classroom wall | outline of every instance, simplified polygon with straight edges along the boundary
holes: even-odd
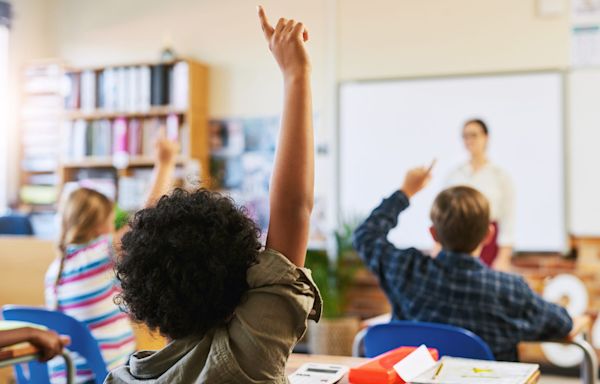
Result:
[[[274,21],[283,14],[305,21],[312,37],[309,45],[313,61],[314,106],[319,119],[316,128],[319,142],[326,144],[330,154],[335,154],[336,84],[338,80],[389,78],[430,74],[446,74],[564,67],[568,59],[568,33],[567,16],[544,19],[536,16],[536,0],[374,0],[366,3],[355,0],[264,0],[263,4]],[[105,0],[101,2],[86,0],[14,0],[17,11],[13,40],[22,52],[12,58],[15,68],[34,57],[53,56],[62,58],[76,65],[119,63],[155,60],[167,41],[181,54],[194,57],[210,64],[210,116],[215,117],[247,116],[251,117],[278,114],[281,104],[281,84],[276,65],[268,53],[255,17],[256,1],[244,0]],[[334,183],[333,161],[319,167],[318,188],[327,189]],[[17,186],[16,177],[10,185]]]
[[[289,15],[304,21],[310,28],[312,39],[310,46],[314,66],[315,104],[319,108],[326,104],[329,69],[334,64],[335,77],[342,80],[384,78],[420,75],[540,69],[566,67],[568,60],[568,11],[558,17],[539,17],[536,13],[537,0],[373,0],[367,3],[357,0],[268,0],[262,1],[274,20],[280,15]],[[255,16],[256,1],[244,0],[127,0],[106,0],[101,2],[72,0],[13,0],[17,14],[14,39],[17,44],[28,42],[14,62],[18,63],[32,57],[48,54],[63,58],[77,65],[124,62],[156,59],[165,42],[171,42],[178,52],[207,62],[212,67],[210,111],[213,116],[247,115],[252,116],[277,112],[280,104],[280,84],[274,63],[266,52]]]
[[[55,4],[51,17],[57,45],[55,54],[77,65],[132,62],[143,60],[158,60],[161,48],[169,41],[179,54],[191,56],[210,65],[210,112],[212,116],[255,116],[276,114],[280,109],[281,90],[280,75],[269,53],[256,17],[256,2],[244,0],[170,0],[106,0],[99,2],[72,0],[53,0]],[[263,2],[275,22],[277,16],[285,14],[304,21],[309,25],[314,38],[310,45],[314,67],[315,105],[321,106],[324,81],[323,71],[325,55],[325,2],[321,0],[285,1],[270,0]]]
[[[567,67],[569,52],[569,40],[568,11],[558,17],[537,17],[537,0],[372,0],[366,3],[359,0],[341,0],[339,10],[339,78],[343,80],[389,78],[425,75],[460,74],[480,72],[516,71]]]

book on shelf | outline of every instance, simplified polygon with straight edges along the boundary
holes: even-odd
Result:
[[[128,148],[127,152],[131,155],[135,155],[138,156],[143,154],[143,135],[142,120],[133,118],[129,121],[128,130]]]
[[[58,190],[56,186],[46,185],[23,185],[20,190],[19,195],[21,201],[27,204],[40,205],[47,205],[56,203]]]
[[[164,64],[160,64],[152,66],[151,71],[151,104],[154,106],[161,106],[169,104],[169,76],[168,69]]]
[[[30,94],[43,94],[60,93],[63,85],[62,80],[62,76],[63,70],[61,65],[57,63],[53,64],[45,64],[31,65],[26,68],[24,72],[25,77],[24,82],[24,92]]]
[[[165,119],[157,118],[149,118],[145,119],[133,118],[129,119],[123,118],[95,120],[88,121],[81,119],[73,121],[65,120],[63,127],[62,158],[68,162],[79,161],[94,158],[112,157],[119,158],[116,162],[121,162],[124,157],[128,158],[138,156],[150,158],[154,156],[154,146],[161,126],[165,126],[168,139],[179,141],[182,155],[187,156],[189,152],[189,129],[187,125],[181,123],[178,115],[172,114]]]
[[[118,204],[120,208],[126,211],[134,211],[142,208],[146,196],[151,185],[152,173],[152,169],[135,169],[132,175],[120,177],[118,183]]]
[[[169,106],[175,109],[184,110],[188,108],[189,88],[189,73],[188,62],[180,61],[175,63],[167,64],[113,67],[98,71],[86,70],[82,72],[66,73],[64,83],[67,91],[64,101],[65,108],[89,113],[98,110],[110,112],[147,112],[153,107]]]
[[[65,90],[64,101],[64,108],[71,110],[80,109],[80,91],[79,93],[80,85],[80,73],[68,73],[64,75]]]
[[[60,146],[61,141],[60,132],[60,122],[63,106],[63,66],[57,63],[37,64],[26,67],[24,71],[23,92],[23,104],[20,112],[21,176],[21,184],[18,194],[20,202],[26,205],[35,213],[40,208],[47,211],[52,209],[57,199],[59,179],[56,171],[59,166]]]
[[[97,105],[96,100],[96,72],[89,70],[81,73],[80,107],[83,111],[90,112],[95,110]]]
[[[29,185],[56,185],[59,183],[59,179],[58,175],[51,173],[43,173],[39,174],[33,174],[27,175],[25,182]]]
[[[57,169],[58,165],[58,159],[54,156],[29,156],[31,157],[24,158],[21,163],[23,170],[30,172],[53,172]]]
[[[172,81],[170,89],[170,96],[171,104],[175,109],[184,110],[188,108],[189,88],[189,64],[184,61],[179,61],[173,67],[172,74]]]

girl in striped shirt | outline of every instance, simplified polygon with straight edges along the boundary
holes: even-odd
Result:
[[[88,326],[92,334],[97,340],[108,371],[126,363],[136,347],[133,331],[128,317],[113,301],[120,289],[113,268],[115,258],[121,236],[127,231],[128,227],[115,232],[113,203],[104,195],[94,190],[86,188],[79,188],[71,193],[62,207],[61,216],[61,233],[58,246],[59,254],[46,272],[45,287],[46,305],[50,308],[68,314]],[[175,142],[164,139],[164,132],[157,142],[157,161],[155,167],[152,187],[145,206],[151,205],[170,189],[178,146]],[[94,375],[87,366],[84,358],[75,354],[74,359],[77,370],[77,383],[94,382]],[[49,364],[50,374],[52,383],[64,382],[65,368],[61,359],[54,359]]]

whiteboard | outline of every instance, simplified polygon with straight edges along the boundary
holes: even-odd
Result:
[[[575,236],[600,236],[600,128],[600,70],[582,70],[573,72],[569,76],[569,142],[569,212],[570,216],[569,228]]]
[[[428,232],[430,207],[437,193],[443,189],[448,174],[468,159],[461,137],[462,124],[465,120],[476,117],[486,121],[490,129],[489,156],[492,162],[504,169],[512,177],[516,194],[515,247],[517,251],[563,251],[566,245],[564,180],[563,107],[562,75],[558,73],[529,74],[348,83],[342,85],[340,91],[340,129],[339,166],[340,216],[343,220],[366,217],[383,199],[401,186],[406,170],[412,167],[429,164],[434,157],[438,160],[430,186],[412,199],[410,208],[401,215],[399,226],[390,233],[389,239],[399,247],[414,246],[423,249],[430,249],[433,243]]]

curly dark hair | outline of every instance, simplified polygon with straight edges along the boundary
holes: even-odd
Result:
[[[202,334],[228,320],[248,288],[246,274],[249,267],[255,263],[261,247],[259,240],[260,232],[255,223],[229,198],[217,193],[202,189],[192,192],[177,188],[169,195],[162,197],[154,207],[143,209],[136,213],[130,223],[130,229],[122,238],[121,257],[116,266],[116,274],[122,285],[122,292],[116,300],[136,321],[143,322],[152,329],[158,329],[163,335],[176,339],[195,334]]]

